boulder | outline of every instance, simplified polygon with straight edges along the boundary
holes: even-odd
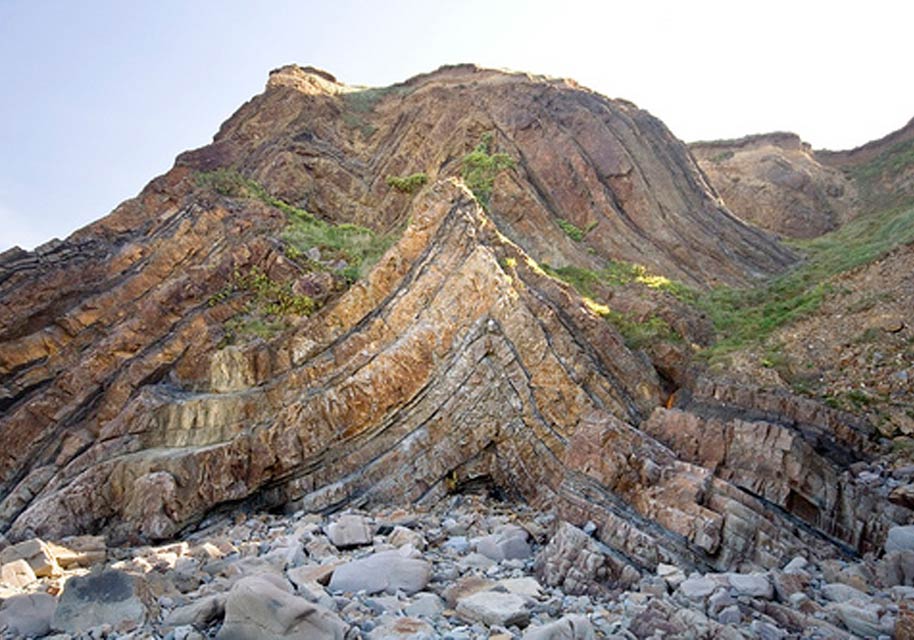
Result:
[[[735,625],[740,623],[742,618],[739,606],[734,604],[724,608],[717,614],[717,621],[721,624],[731,624]]]
[[[0,606],[0,632],[12,633],[17,637],[39,637],[48,634],[51,629],[51,622],[57,602],[56,598],[46,593],[36,593],[18,595],[8,598]]]
[[[225,610],[226,594],[220,593],[198,599],[188,604],[172,610],[164,620],[164,624],[168,626],[178,626],[191,625],[199,629],[203,629],[223,618]]]
[[[508,559],[526,559],[532,555],[532,549],[527,541],[528,533],[522,528],[515,525],[505,525],[494,534],[480,538],[476,542],[476,548],[477,552],[497,562]]]
[[[238,581],[231,589],[225,603],[225,619],[222,627],[216,636],[217,640],[249,640],[254,638],[268,640],[343,640],[349,627],[332,611],[293,595],[279,586],[278,581],[270,577],[252,576]]]
[[[779,600],[785,602],[789,601],[790,597],[797,593],[802,593],[809,582],[808,574],[802,573],[773,572],[772,577],[772,581],[775,592]]]
[[[657,566],[657,576],[661,578],[673,589],[677,588],[686,578],[684,571],[677,566],[663,563],[659,563]]]
[[[593,626],[585,616],[579,615],[568,615],[552,623],[533,628],[527,629],[523,636],[523,640],[592,640],[595,636]]]
[[[827,609],[835,614],[849,631],[864,637],[877,637],[881,635],[891,635],[894,630],[894,619],[889,620],[890,616],[885,616],[885,621],[881,618],[878,606],[873,605],[865,606],[849,602],[838,602],[829,604]]]
[[[330,580],[329,590],[340,592],[353,592],[364,591],[369,594],[383,592],[394,594],[398,590],[411,594],[421,591],[428,583],[431,573],[431,564],[424,560],[406,557],[398,551],[386,551],[373,554],[365,558],[357,559],[336,568]]]
[[[0,568],[0,586],[16,589],[20,589],[34,582],[37,578],[29,563],[23,559],[19,559],[3,564]]]
[[[525,599],[519,595],[492,591],[484,591],[470,595],[460,600],[457,604],[456,612],[460,617],[472,622],[481,622],[489,626],[495,625],[506,626],[516,625],[523,627],[529,623],[530,613],[527,608]]]
[[[28,562],[37,577],[52,577],[61,575],[62,571],[47,543],[37,538],[33,538],[5,548],[0,554],[0,564],[5,564],[20,559]]]
[[[52,626],[55,630],[73,634],[78,634],[97,626],[108,625],[121,632],[131,630],[144,624],[148,616],[147,602],[151,601],[146,584],[140,577],[115,570],[107,570],[83,576],[75,576],[68,579],[64,585],[63,592],[53,617]]]
[[[841,583],[831,583],[823,586],[821,589],[822,594],[830,601],[840,603],[854,600],[861,602],[867,602],[871,599],[867,594],[851,586]]]
[[[788,575],[801,574],[807,574],[806,570],[808,566],[808,561],[802,556],[794,556],[783,568],[783,572]]]
[[[439,596],[432,593],[423,593],[416,594],[411,603],[405,607],[404,611],[408,616],[430,618],[439,615],[444,609],[444,604]]]
[[[914,551],[894,551],[887,553],[877,561],[874,568],[876,580],[881,587],[908,586],[914,585]]]
[[[492,589],[496,583],[491,580],[475,575],[467,575],[458,579],[446,587],[442,594],[448,606],[452,608],[456,606],[457,602],[475,593]]]
[[[894,551],[905,551],[914,550],[914,525],[907,525],[893,527],[889,529],[885,543],[884,549],[886,553]]]
[[[388,537],[388,542],[395,547],[401,547],[408,544],[421,551],[427,547],[427,542],[421,534],[408,528],[401,526],[396,526]]]
[[[529,599],[535,599],[540,598],[543,594],[543,590],[538,581],[531,577],[526,576],[519,578],[511,578],[499,580],[497,586],[509,593],[513,593]]]
[[[52,552],[58,564],[64,569],[69,569],[75,567],[83,567],[87,568],[105,561],[107,557],[107,546],[103,536],[83,535],[81,536],[71,536],[63,539],[59,543],[49,542],[48,546]]]
[[[693,575],[681,583],[677,591],[690,600],[698,600],[703,599],[709,596],[714,592],[718,585],[715,581],[707,577]]]
[[[766,575],[761,573],[745,574],[731,573],[726,575],[731,586],[738,595],[743,595],[751,597],[767,599],[771,600],[774,594],[772,583]]]
[[[349,548],[358,546],[371,544],[373,539],[372,530],[367,521],[364,517],[352,514],[343,514],[337,521],[330,524],[327,529],[327,534],[331,542],[338,548]]]

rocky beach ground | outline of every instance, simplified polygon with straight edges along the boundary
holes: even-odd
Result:
[[[663,563],[653,572],[626,571],[611,583],[607,579],[614,552],[594,538],[595,525],[577,527],[524,505],[475,495],[455,495],[428,512],[406,507],[346,512],[328,517],[316,514],[236,514],[212,518],[178,542],[158,546],[106,547],[102,537],[83,536],[55,542],[34,539],[3,548],[0,622],[5,638],[161,638],[172,640],[259,638],[367,638],[372,640],[436,638],[561,639],[612,638],[793,638],[910,637],[914,617],[907,610],[914,597],[914,527],[899,527],[890,532],[883,557],[809,562],[801,556],[785,559],[778,570],[701,574]]]

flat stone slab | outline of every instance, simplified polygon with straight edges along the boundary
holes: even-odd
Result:
[[[346,592],[364,591],[370,594],[382,592],[393,594],[400,590],[409,595],[421,591],[428,583],[431,573],[431,564],[424,560],[405,557],[397,551],[386,551],[373,554],[365,558],[355,560],[336,568],[333,573],[328,587],[331,591]]]
[[[529,623],[530,615],[524,598],[516,594],[487,591],[475,593],[462,599],[458,602],[456,611],[459,616],[467,620],[475,622],[481,622],[489,626],[498,625],[506,627],[514,625],[523,627]]]

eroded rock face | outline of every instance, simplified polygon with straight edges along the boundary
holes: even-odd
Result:
[[[12,534],[57,537],[96,528],[96,522],[109,520],[108,535],[165,538],[223,502],[255,497],[263,504],[291,504],[311,510],[330,508],[353,498],[431,502],[447,493],[446,477],[484,475],[538,504],[552,504],[569,520],[601,522],[600,537],[638,567],[669,559],[722,568],[739,556],[767,567],[781,558],[771,552],[794,553],[806,546],[756,499],[686,457],[679,459],[646,432],[635,428],[659,401],[658,381],[650,367],[626,349],[616,333],[559,283],[542,274],[518,247],[507,241],[466,193],[444,182],[416,201],[412,226],[365,280],[275,344],[253,343],[244,354],[256,374],[252,387],[217,393],[156,385],[144,389],[104,426],[104,440],[88,448],[62,468],[40,467],[49,479],[21,511],[13,511]],[[22,494],[13,493],[4,505],[10,510]],[[298,349],[305,335],[311,347]],[[195,383],[206,390],[206,378]]]
[[[9,252],[0,259],[0,437],[0,528],[15,540],[102,532],[114,541],[170,539],[215,509],[244,502],[257,507],[331,511],[352,503],[435,503],[461,483],[486,481],[577,524],[592,521],[613,565],[612,576],[629,579],[661,562],[720,571],[737,562],[769,567],[803,550],[816,558],[842,553],[830,538],[809,542],[788,515],[770,508],[771,495],[747,485],[734,466],[715,468],[708,455],[674,447],[662,420],[644,423],[664,398],[657,372],[569,288],[546,275],[536,261],[589,263],[591,256],[629,258],[700,286],[742,282],[785,266],[792,257],[765,234],[744,225],[716,203],[684,147],[656,120],[626,103],[608,101],[571,85],[461,67],[418,78],[378,96],[351,93],[328,76],[290,68],[275,73],[266,93],[244,106],[221,130],[213,145],[182,156],[176,167],[103,221],[30,255]],[[385,231],[409,220],[402,237],[367,275],[344,293],[327,291],[325,307],[274,337],[224,348],[225,322],[239,312],[240,302],[219,297],[235,270],[256,267],[267,274],[296,276],[296,263],[283,254],[280,236],[286,220],[281,208],[250,199],[219,197],[197,185],[194,171],[232,166],[261,181],[270,192],[336,221],[356,221]],[[457,182],[439,179],[412,197],[387,188],[382,177],[426,170],[433,179],[458,173],[460,157],[491,129],[497,146],[518,159],[517,169],[500,174],[487,212]],[[855,428],[809,410],[801,424],[780,425],[786,441],[815,432],[851,445],[863,437]],[[854,529],[842,539],[859,551],[879,546],[888,522],[908,514],[900,507],[877,526]],[[823,468],[822,479],[833,479],[837,461],[806,448],[799,453]],[[581,243],[568,239],[555,222],[561,218],[590,231]],[[789,401],[771,411],[780,420],[804,409]],[[825,500],[821,512],[845,514],[836,500]],[[370,543],[368,531],[340,545]],[[784,497],[783,483],[769,493]]]
[[[469,65],[446,67],[387,88],[356,91],[293,65],[273,72],[266,92],[250,101],[222,126],[212,145],[180,155],[177,165],[206,170],[227,165],[240,166],[284,200],[339,220],[390,229],[408,217],[409,197],[387,186],[386,177],[425,172],[431,180],[459,175],[462,157],[477,145],[484,133],[494,132],[493,145],[516,160],[517,168],[499,176],[489,209],[500,230],[539,261],[557,265],[597,265],[600,256],[642,263],[659,273],[698,285],[745,282],[785,267],[794,257],[765,234],[734,217],[713,195],[686,148],[660,121],[628,102],[607,99],[568,81],[488,70]],[[562,219],[587,232],[582,242],[573,241],[558,226]]]
[[[145,581],[139,577],[115,570],[108,570],[81,577],[73,577],[67,580],[64,590],[53,616],[51,626],[56,630],[74,634],[81,633],[102,625],[109,625],[121,632],[133,630],[144,623],[149,615],[148,604],[151,599]]]
[[[702,170],[721,197],[726,206],[743,220],[788,237],[812,238],[832,230],[850,218],[856,193],[853,183],[839,170],[821,163],[808,145],[793,133],[775,133],[732,140],[692,143],[689,148]]]

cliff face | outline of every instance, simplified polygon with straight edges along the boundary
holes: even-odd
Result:
[[[782,235],[794,238],[812,238],[833,230],[852,216],[856,197],[856,188],[850,179],[839,170],[823,163],[817,154],[795,134],[776,133],[731,140],[691,143],[689,148],[704,173],[730,209],[743,220]]]
[[[212,145],[180,156],[175,168],[100,222],[35,253],[9,252],[0,257],[0,436],[0,528],[13,539],[101,531],[116,539],[165,539],[216,509],[247,504],[327,511],[368,502],[435,502],[460,483],[482,478],[575,522],[598,521],[600,537],[637,570],[670,558],[692,566],[723,568],[741,561],[768,566],[801,549],[823,557],[878,548],[888,527],[909,513],[855,482],[844,467],[863,455],[866,426],[814,403],[706,382],[670,396],[645,354],[630,350],[597,308],[545,273],[536,263],[598,265],[607,258],[632,260],[699,286],[744,282],[787,265],[793,256],[765,234],[733,217],[713,196],[687,151],[656,119],[626,103],[607,100],[571,84],[466,67],[448,68],[385,90],[352,91],[324,73],[290,66],[272,73],[266,92],[245,105],[223,126]],[[514,158],[516,167],[498,174],[487,211],[451,177],[461,172],[461,160],[490,131],[494,148]],[[330,223],[362,224],[380,233],[404,232],[369,271],[347,288],[333,238],[370,231]],[[258,339],[234,337],[230,326],[264,296],[284,324]],[[294,220],[326,235],[305,252],[292,251],[287,236]],[[391,188],[385,178],[426,171],[430,184],[414,194]],[[213,170],[238,170],[232,188],[210,188]],[[559,220],[586,232],[580,241],[568,237]],[[791,470],[770,484],[772,468]]]
[[[715,199],[686,149],[661,122],[628,102],[609,100],[569,82],[462,66],[446,68],[385,89],[353,90],[295,65],[272,72],[266,92],[247,103],[221,128],[212,145],[180,156],[177,164],[203,171],[231,164],[257,180],[282,199],[338,221],[389,230],[405,219],[409,199],[389,188],[385,178],[423,172],[433,180],[460,174],[462,158],[488,133],[494,133],[493,145],[516,160],[516,169],[499,176],[490,207],[492,218],[506,234],[539,261],[560,266],[567,264],[592,265],[607,257],[641,263],[655,271],[694,285],[739,284],[778,271],[794,259],[790,253],[765,234],[739,221]],[[586,234],[578,243],[564,234],[557,221],[566,220]]]

